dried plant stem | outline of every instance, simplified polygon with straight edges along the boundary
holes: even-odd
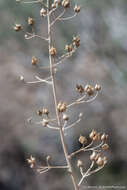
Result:
[[[53,57],[50,55],[50,51],[52,44],[52,39],[51,28],[51,24],[49,10],[49,0],[47,0],[47,8],[48,6],[47,12],[48,28],[48,35],[49,41],[48,39],[49,47],[49,55],[50,67],[50,71],[52,82],[53,93],[55,105],[55,107],[57,118],[58,127],[60,128],[60,133],[61,141],[63,148],[64,153],[67,163],[71,177],[73,184],[75,190],[78,190],[78,186],[75,179],[72,168],[70,158],[69,160],[67,148],[65,143],[64,134],[62,129],[62,125],[59,112],[58,111],[57,107],[58,103],[56,89],[54,71],[53,63],[54,63]]]

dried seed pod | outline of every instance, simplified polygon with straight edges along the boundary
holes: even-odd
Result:
[[[51,159],[51,156],[49,154],[46,158],[46,159],[48,163]]]
[[[72,44],[68,45],[66,45],[65,48],[66,51],[71,52],[72,50]]]
[[[96,162],[99,167],[102,167],[104,165],[104,161],[102,157],[99,157]]]
[[[62,112],[66,111],[67,105],[66,107],[66,103],[62,103],[61,100],[58,104],[57,108],[59,112]]]
[[[46,9],[42,8],[40,11],[40,16],[44,16],[44,18],[47,14],[47,13]]]
[[[41,110],[37,110],[36,114],[37,112],[37,115],[42,116],[42,111]]]
[[[87,143],[87,140],[85,136],[80,135],[79,140],[80,143],[84,145],[85,144]]]
[[[47,127],[48,123],[48,120],[44,119],[43,118],[42,123],[43,127]]]
[[[54,4],[60,5],[61,4],[61,0],[54,0]]]
[[[32,65],[37,65],[38,64],[38,60],[34,55],[32,58]]]
[[[75,47],[79,47],[80,45],[80,40],[79,36],[75,36],[74,38],[73,36],[73,44]]]
[[[63,120],[68,121],[69,119],[68,115],[67,114],[63,114]]]
[[[80,160],[78,160],[77,163],[77,167],[79,168],[83,166],[83,162]]]
[[[42,110],[43,114],[44,114],[48,115],[49,113],[48,109],[47,108],[43,108],[43,112]]]
[[[65,8],[70,8],[70,1],[68,0],[63,0],[62,2],[62,6]]]
[[[76,5],[75,4],[74,11],[75,13],[79,13],[80,11],[80,6]]]
[[[76,91],[77,91],[82,94],[84,91],[84,87],[83,89],[82,85],[78,85],[77,83],[76,87]]]
[[[92,140],[95,141],[99,141],[100,139],[100,133],[97,133],[93,138]]]
[[[107,144],[103,144],[101,148],[103,149],[101,150],[105,150],[109,149],[109,145]]]
[[[86,94],[90,96],[92,96],[94,93],[94,88],[92,86],[88,85],[86,85],[84,91],[85,89]]]
[[[56,3],[52,3],[51,7],[54,9],[57,8],[58,5]]]
[[[105,165],[107,163],[107,159],[104,155],[103,160]]]
[[[92,141],[95,136],[96,134],[96,132],[93,128],[92,131],[89,135],[89,136]]]
[[[94,150],[93,152],[90,156],[90,160],[95,161],[97,154]]]
[[[34,25],[34,19],[30,17],[28,17],[28,25]]]
[[[21,24],[15,24],[16,25],[12,28],[17,32],[22,30],[22,28]]]
[[[101,86],[98,84],[95,85],[95,90],[98,91],[102,90],[101,89]]]
[[[55,56],[56,54],[56,48],[54,48],[53,46],[51,47],[49,53],[50,51],[50,55]]]
[[[106,136],[105,132],[103,135],[102,133],[101,140],[105,142],[107,140],[108,136],[107,134]]]

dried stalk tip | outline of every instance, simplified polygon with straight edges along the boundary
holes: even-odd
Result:
[[[62,103],[61,100],[58,104],[57,108],[59,112],[65,112],[67,107],[66,108],[66,103]]]
[[[102,90],[101,89],[101,86],[98,84],[95,85],[95,90],[98,91]]]
[[[32,65],[37,65],[38,64],[38,60],[34,55],[32,58]]]
[[[94,93],[94,88],[90,85],[86,85],[84,91],[85,89],[86,94],[90,96],[92,96]]]
[[[103,144],[105,145],[102,145],[101,149],[102,147],[102,150],[105,150],[109,149],[109,145],[107,144]]]
[[[75,4],[74,11],[75,13],[79,13],[80,11],[80,6],[76,5]]]
[[[36,160],[32,155],[31,155],[29,159],[27,159],[27,161],[31,168],[33,168],[35,166]]]
[[[77,163],[77,167],[79,168],[83,166],[83,162],[80,160],[78,160]]]
[[[45,10],[43,7],[40,11],[40,16],[41,16],[45,17],[47,14],[46,8]]]
[[[77,37],[73,37],[73,44],[75,47],[79,47],[80,45],[80,40],[79,36],[75,36]]]
[[[82,85],[78,85],[77,83],[76,87],[76,91],[82,94],[84,91],[84,87],[83,89]]]
[[[28,17],[28,25],[34,25],[34,19],[30,17]]]
[[[65,49],[67,52],[71,52],[72,50],[72,44],[68,45],[67,46],[66,44]]]
[[[47,127],[48,123],[49,123],[48,120],[44,119],[42,121],[42,125],[43,127]]]
[[[69,119],[68,115],[67,114],[63,114],[63,120],[68,121]]]
[[[63,0],[62,2],[62,6],[65,8],[70,8],[70,1],[68,0]]]
[[[107,134],[106,136],[105,132],[103,135],[102,133],[101,140],[101,141],[105,142],[107,140],[108,136]]]
[[[37,110],[36,114],[37,112],[37,115],[42,116],[42,111],[41,110]]]
[[[43,114],[44,114],[48,115],[49,113],[48,109],[47,108],[43,108],[43,112],[42,110]]]
[[[16,25],[12,28],[17,32],[22,30],[22,28],[21,24],[15,24]]]
[[[86,137],[81,135],[79,138],[79,142],[84,145],[85,143],[86,145],[87,141]]]
[[[54,48],[53,46],[51,47],[49,53],[50,51],[50,55],[55,56],[56,54],[56,48]]]

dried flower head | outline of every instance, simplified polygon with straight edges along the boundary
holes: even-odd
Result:
[[[95,161],[97,154],[95,151],[90,155],[90,160]]]
[[[80,6],[76,5],[75,4],[74,11],[75,13],[79,13],[80,11]]]
[[[37,115],[42,116],[42,111],[41,110],[37,110],[36,114],[37,112]]]
[[[66,104],[67,103],[62,103],[61,100],[58,104],[57,108],[59,112],[65,112],[67,107]]]
[[[70,1],[68,0],[63,0],[62,2],[62,6],[65,8],[70,8]]]
[[[42,125],[43,127],[47,127],[47,126],[49,122],[48,120],[44,119],[42,121]]]
[[[50,49],[50,55],[55,56],[56,54],[56,48],[54,48],[53,45]]]
[[[91,132],[89,135],[89,136],[92,141],[95,136],[96,134],[96,132],[93,128]]]
[[[35,158],[31,155],[29,159],[27,159],[27,161],[31,168],[33,168],[34,167],[36,162]]]
[[[38,60],[34,55],[32,58],[32,65],[37,65],[38,64]]]
[[[67,114],[63,114],[63,120],[68,121],[69,119],[68,115]]]
[[[43,108],[43,112],[42,110],[43,114],[49,115],[47,114],[49,114],[49,110],[47,108]]]
[[[107,140],[108,136],[107,134],[106,136],[105,132],[103,135],[102,133],[101,140],[105,142]]]
[[[65,48],[66,51],[71,52],[72,50],[72,44],[68,45],[66,45]]]
[[[44,16],[44,18],[47,14],[47,13],[46,9],[42,8],[40,11],[40,16]]]
[[[95,90],[98,91],[102,90],[101,89],[101,86],[98,84],[95,85]]]
[[[103,144],[101,148],[103,149],[101,150],[105,150],[109,149],[109,145],[107,144]]]
[[[12,28],[17,32],[22,30],[22,28],[21,24],[15,24],[16,25]]]
[[[78,160],[77,163],[77,167],[79,168],[83,166],[83,162],[80,160]]]
[[[84,87],[83,89],[82,85],[78,85],[77,83],[76,87],[76,91],[77,91],[82,94],[84,91]]]
[[[73,36],[73,44],[75,47],[79,47],[80,45],[80,40],[79,36],[75,36],[74,38]]]
[[[30,17],[28,17],[28,25],[34,25],[34,19]]]
[[[87,143],[87,140],[85,136],[80,135],[79,140],[80,143],[84,145],[85,144]]]
[[[98,133],[94,136],[93,136],[92,140],[95,141],[99,141],[100,139],[100,133]]]
[[[90,96],[92,96],[94,93],[94,88],[90,85],[86,85],[84,91],[85,89],[86,94]]]

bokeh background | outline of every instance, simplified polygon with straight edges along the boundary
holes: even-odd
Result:
[[[54,29],[54,42],[59,54],[63,53],[65,44],[71,43],[73,35],[80,35],[81,41],[81,45],[76,53],[62,65],[58,66],[57,79],[57,87],[59,99],[70,102],[76,98],[75,85],[80,82],[84,86],[87,82],[94,86],[97,82],[102,85],[102,91],[94,102],[87,104],[76,106],[68,112],[68,114],[72,123],[80,112],[84,113],[83,120],[76,126],[69,131],[66,136],[66,140],[69,152],[73,151],[80,147],[78,140],[80,134],[87,136],[93,128],[98,131],[108,133],[109,137],[108,143],[110,148],[107,154],[108,162],[104,169],[94,175],[87,178],[83,185],[122,186],[127,186],[127,84],[127,0],[76,0],[71,3],[73,4],[77,3],[81,5],[82,11],[78,16],[70,21],[62,22],[55,25]],[[39,66],[46,66],[49,64],[47,54],[47,43],[38,39],[24,40],[24,32],[16,33],[13,29],[14,23],[21,23],[23,27],[24,31],[31,31],[31,29],[27,24],[27,19],[29,16],[35,18],[35,31],[39,34],[45,36],[47,31],[46,19],[40,17],[40,4],[31,5],[16,3],[15,0],[0,0],[0,108],[0,190],[68,190],[72,189],[70,178],[66,171],[56,170],[52,170],[47,173],[40,175],[28,167],[26,160],[31,154],[44,164],[47,155],[51,155],[53,164],[65,164],[65,161],[58,134],[43,127],[41,125],[37,126],[28,124],[27,119],[32,116],[36,120],[40,120],[36,115],[36,110],[43,107],[47,107],[54,117],[54,109],[51,88],[43,84],[29,85],[25,85],[19,81],[19,76],[23,75],[27,81],[33,81],[35,75],[46,78],[49,74],[48,70],[40,70],[31,65],[31,60],[32,56],[36,56],[39,61]],[[79,180],[80,175],[76,167],[76,162],[79,157],[85,163],[86,170],[90,163],[88,160],[89,153],[77,155],[73,162],[75,170],[76,179]],[[71,11],[68,15],[73,13]]]

